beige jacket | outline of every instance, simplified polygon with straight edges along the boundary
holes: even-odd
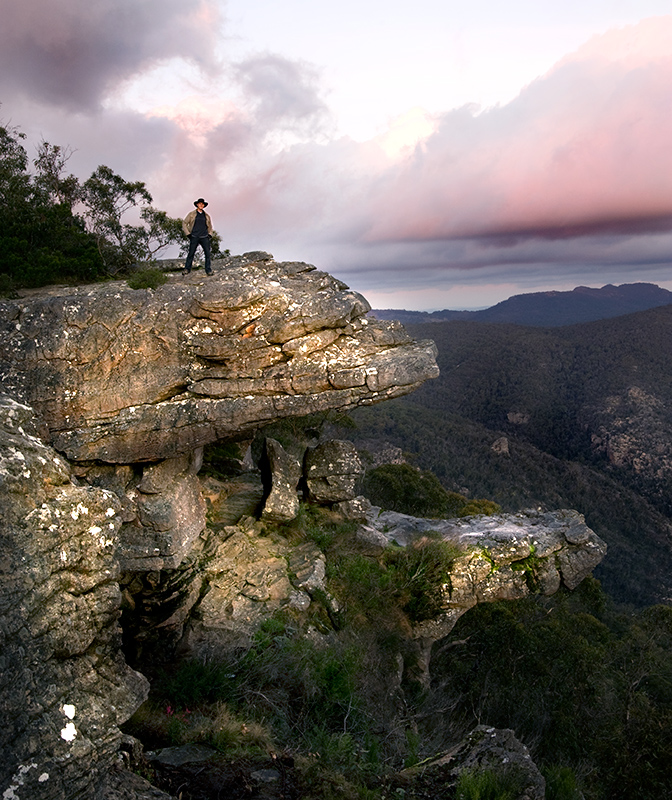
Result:
[[[186,236],[189,236],[192,230],[196,218],[197,210],[194,210],[185,217],[182,223],[183,230]],[[212,235],[214,232],[210,216],[204,211],[203,213],[205,214],[208,233]]]

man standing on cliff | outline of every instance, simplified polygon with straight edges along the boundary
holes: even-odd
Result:
[[[196,210],[189,213],[184,219],[182,225],[185,235],[189,237],[189,249],[182,274],[187,276],[191,271],[194,256],[199,243],[202,247],[205,257],[205,269],[206,275],[212,275],[210,241],[213,231],[211,219],[204,209],[208,204],[202,197],[193,202]]]

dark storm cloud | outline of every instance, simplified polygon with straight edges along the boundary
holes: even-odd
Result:
[[[76,110],[89,110],[96,107],[110,87],[152,61],[177,56],[189,57],[203,64],[209,62],[216,17],[215,5],[208,0],[187,3],[182,0],[21,0],[0,0],[0,101],[4,102],[17,95],[26,95],[35,100]]]

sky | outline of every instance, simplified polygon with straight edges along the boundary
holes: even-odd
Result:
[[[0,0],[0,124],[16,126],[26,134],[31,156],[42,140],[71,149],[68,169],[83,179],[104,163],[128,180],[144,180],[158,207],[182,218],[202,196],[225,245],[234,253],[265,249],[279,260],[306,261],[341,278],[377,308],[435,309],[487,307],[514,294],[646,281],[672,289],[672,0],[470,0],[338,0],[95,0]]]

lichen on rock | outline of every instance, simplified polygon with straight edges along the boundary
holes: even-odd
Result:
[[[118,565],[117,554],[121,507],[113,492],[75,484],[64,459],[39,439],[32,410],[2,394],[0,398],[0,705],[4,713],[0,742],[0,788],[6,797],[33,797],[45,800],[91,796],[99,778],[115,760],[121,734],[117,727],[131,715],[148,692],[147,680],[126,665],[120,649]]]

